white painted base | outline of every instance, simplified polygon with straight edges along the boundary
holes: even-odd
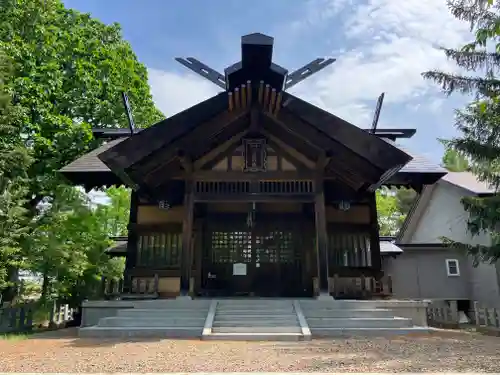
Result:
[[[333,298],[330,294],[325,292],[321,292],[316,298],[316,300],[321,301],[332,301],[333,299]]]
[[[176,300],[180,300],[184,301],[193,300],[193,298],[189,295],[185,295],[187,296],[178,296],[177,295]]]

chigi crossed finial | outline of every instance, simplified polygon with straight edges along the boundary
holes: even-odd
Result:
[[[176,60],[189,69],[225,90],[231,91],[249,81],[256,83],[263,81],[280,91],[289,89],[290,88],[335,62],[335,58],[318,58],[291,73],[286,69],[277,64],[272,61],[274,38],[260,33],[254,33],[241,37],[242,60],[226,68],[224,75],[211,68],[193,57],[183,58],[176,58]]]

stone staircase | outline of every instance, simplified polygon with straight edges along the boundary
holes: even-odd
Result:
[[[416,332],[429,332],[429,327],[415,327],[411,318],[396,317],[393,311],[384,307],[384,301],[325,300],[257,299],[249,299],[191,300],[187,299],[169,300],[135,301],[123,308],[117,307],[113,316],[103,317],[93,326],[80,328],[80,337],[109,337],[124,338],[128,337],[149,338],[201,338],[205,340],[253,340],[286,341],[309,340],[314,337],[367,336],[401,335]],[[114,301],[109,301],[111,310]]]
[[[177,338],[185,337],[194,338],[201,338],[210,304],[210,300],[155,300],[153,301],[140,301],[134,303],[134,308],[128,309],[118,310],[116,316],[101,318],[96,326],[80,328],[79,333],[79,337],[111,337],[122,338],[129,337],[146,338],[150,337]]]
[[[313,300],[301,300],[300,303],[303,314],[313,337],[361,336],[377,336],[406,334],[416,332],[427,332],[430,330],[426,327],[414,327],[412,320],[408,318],[396,317],[393,311],[389,309],[380,308],[380,303],[376,301],[332,300],[323,301]]]
[[[211,327],[205,330],[203,335],[203,339],[214,340],[261,340],[288,341],[307,340],[311,338],[310,333],[305,324],[305,320],[300,318],[300,307],[294,300],[279,300],[252,299],[248,300],[220,300],[215,302],[213,321]]]

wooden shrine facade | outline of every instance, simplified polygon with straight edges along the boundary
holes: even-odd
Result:
[[[441,169],[401,171],[414,159],[394,144],[390,137],[404,136],[389,132],[384,135],[363,130],[284,91],[308,72],[292,73],[272,62],[272,38],[259,34],[242,37],[242,61],[226,69],[225,77],[205,66],[201,71],[225,91],[159,123],[128,136],[121,130],[96,130],[95,135],[112,138],[108,143],[64,168],[62,172],[75,183],[93,187],[107,183],[124,184],[132,188],[129,234],[126,247],[126,274],[133,277],[159,276],[159,291],[166,296],[181,294],[204,295],[309,296],[332,290],[332,278],[339,276],[365,276],[379,279],[382,275],[375,193],[380,186],[390,183],[420,188],[425,184],[433,183],[444,174]],[[89,162],[92,157],[92,167],[75,167]]]

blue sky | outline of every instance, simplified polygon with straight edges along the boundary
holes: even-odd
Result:
[[[434,83],[422,80],[420,73],[426,70],[437,68],[451,71],[457,68],[436,48],[440,46],[457,47],[470,40],[468,25],[452,18],[444,0],[306,0],[214,0],[210,1],[180,0],[66,0],[65,5],[86,12],[106,23],[118,22],[122,26],[124,38],[130,42],[140,61],[148,67],[150,85],[157,105],[168,117],[218,92],[217,87],[192,73],[174,61],[174,57],[195,57],[219,71],[240,59],[240,36],[254,32],[261,32],[275,37],[275,61],[291,71],[318,57],[332,56],[338,59],[333,65],[293,88],[292,92],[361,127],[369,127],[377,98],[381,92],[386,92],[386,97],[380,120],[380,127],[417,128],[417,135],[404,143],[413,151],[423,154],[439,162],[443,149],[435,138],[448,138],[454,135],[453,110],[462,106],[466,98],[459,97],[445,98]]]

